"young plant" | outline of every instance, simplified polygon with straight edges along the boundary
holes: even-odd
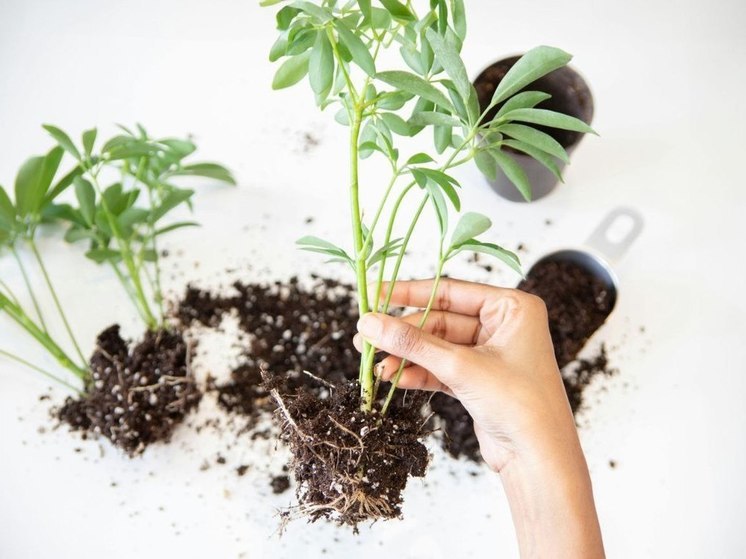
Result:
[[[216,163],[185,163],[184,159],[195,151],[195,146],[190,140],[150,138],[140,125],[136,134],[123,127],[123,133],[112,138],[95,151],[97,132],[94,128],[83,133],[80,146],[76,145],[65,132],[54,126],[44,126],[58,144],[45,155],[31,158],[23,164],[15,179],[15,202],[0,185],[0,251],[8,251],[16,263],[31,303],[31,309],[25,307],[8,282],[0,278],[0,310],[41,345],[62,366],[79,379],[86,390],[91,386],[91,371],[76,339],[36,241],[40,225],[63,220],[71,224],[65,236],[71,242],[85,240],[91,244],[86,256],[95,262],[108,264],[122,283],[149,330],[154,331],[168,328],[164,313],[158,245],[161,236],[178,228],[197,225],[193,221],[163,223],[166,216],[177,206],[189,204],[194,191],[173,185],[173,181],[186,176],[200,176],[235,185],[231,172]],[[24,247],[30,252],[74,350],[73,355],[52,337],[32,276],[22,254]],[[60,377],[17,355],[8,348],[0,348],[0,354],[29,367],[76,391],[82,392]],[[65,151],[76,161],[72,169],[60,177],[58,173]],[[58,203],[58,197],[70,187],[74,188],[77,204]],[[117,178],[105,187],[100,184],[106,173]]]
[[[530,124],[589,133],[593,131],[583,122],[563,114],[535,107],[550,96],[524,88],[542,76],[569,63],[571,56],[560,49],[544,46],[531,49],[505,74],[488,107],[482,110],[459,53],[466,36],[464,0],[316,0],[312,1],[262,0],[262,6],[283,5],[275,17],[280,34],[270,53],[270,61],[284,59],[273,80],[275,90],[292,86],[307,76],[319,108],[335,107],[337,122],[349,128],[349,192],[352,246],[349,251],[329,241],[309,236],[297,241],[304,250],[321,253],[348,265],[355,273],[360,314],[389,311],[390,299],[407,249],[424,210],[429,205],[437,218],[438,232],[436,273],[431,297],[419,326],[424,324],[432,308],[445,264],[459,252],[470,251],[491,255],[520,273],[519,257],[504,248],[477,238],[491,227],[489,218],[472,212],[463,214],[455,227],[450,227],[450,214],[461,210],[458,181],[452,174],[453,169],[472,160],[493,180],[499,167],[528,201],[532,190],[525,173],[511,155],[511,150],[525,152],[559,176],[556,160],[568,161],[564,148],[550,136]],[[376,206],[368,211],[361,207],[360,189],[368,187],[361,179],[361,162],[375,153],[390,167],[390,178]],[[375,349],[366,343],[361,358],[359,373],[361,408],[370,413],[377,403],[379,386],[373,372]],[[425,130],[431,130],[434,149],[403,155],[396,137],[415,137]],[[379,410],[386,415],[405,365],[403,361]],[[402,201],[411,196],[420,198],[413,216],[401,216]],[[388,50],[398,52],[400,64],[390,67]],[[497,116],[489,121],[485,115],[499,105]],[[403,221],[405,233],[395,237],[395,230]],[[382,300],[384,282],[388,280],[387,297]]]
[[[193,221],[164,222],[171,212],[181,205],[190,205],[194,190],[177,186],[173,183],[181,177],[190,176],[204,177],[234,185],[235,179],[226,168],[216,163],[186,163],[185,159],[196,151],[196,146],[188,139],[153,139],[139,123],[136,132],[120,126],[122,133],[104,142],[99,151],[95,151],[96,129],[85,132],[80,150],[64,131],[52,126],[44,126],[61,147],[77,160],[79,173],[72,179],[77,205],[59,204],[51,207],[53,216],[70,223],[65,238],[70,242],[89,242],[87,257],[97,263],[108,265],[115,273],[148,329],[152,331],[168,328],[165,315],[158,241],[163,235],[180,228],[199,225]],[[102,184],[108,175],[109,185]]]
[[[34,339],[62,366],[86,385],[90,380],[90,374],[84,357],[58,297],[51,278],[38,247],[36,239],[39,228],[48,218],[55,199],[79,176],[79,169],[75,169],[57,179],[63,152],[62,148],[56,147],[45,155],[29,158],[19,170],[15,182],[15,203],[4,188],[0,185],[0,252],[7,251],[12,255],[30,300],[32,309],[26,308],[8,282],[0,278],[0,313],[4,314]],[[22,254],[23,249],[28,249],[53,300],[56,312],[61,320],[74,351],[72,357],[52,335],[48,327],[48,320],[39,302],[40,298]],[[8,348],[0,348],[0,354],[24,365],[76,391],[81,391],[57,375],[17,355]]]

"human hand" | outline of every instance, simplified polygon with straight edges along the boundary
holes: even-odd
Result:
[[[355,344],[360,349],[362,336],[375,347],[392,354],[380,363],[377,372],[387,381],[396,374],[402,359],[408,360],[398,384],[401,388],[444,391],[459,399],[472,417],[483,457],[488,465],[500,473],[512,509],[522,556],[585,557],[603,557],[603,549],[587,467],[555,357],[544,302],[536,297],[521,291],[447,279],[440,282],[433,307],[422,329],[416,327],[422,320],[422,311],[400,318],[371,313],[360,318]],[[430,297],[433,281],[396,282],[390,304],[405,307],[425,307]]]

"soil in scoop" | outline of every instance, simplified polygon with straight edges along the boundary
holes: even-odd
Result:
[[[359,409],[359,384],[346,383],[331,389],[326,399],[304,388],[291,395],[272,394],[281,404],[276,413],[282,424],[282,437],[289,445],[293,454],[291,469],[297,482],[298,507],[286,513],[286,517],[302,516],[312,521],[326,519],[355,527],[361,522],[399,517],[401,513],[402,493],[410,476],[423,477],[429,461],[428,451],[423,443],[422,394],[396,402],[383,419],[377,412],[365,413]]]
[[[550,330],[557,360],[563,374],[563,381],[573,413],[577,414],[583,407],[583,394],[588,385],[599,375],[610,376],[617,371],[609,366],[605,346],[601,346],[598,355],[591,358],[575,361],[578,355],[589,339],[604,322],[610,313],[613,305],[605,284],[577,264],[561,261],[549,261],[535,265],[524,281],[517,288],[541,297],[547,305]],[[479,446],[474,431],[472,419],[461,403],[446,394],[438,393],[432,398],[431,405],[433,410],[443,423],[443,443],[446,450],[456,458],[462,456],[475,461],[480,461]]]
[[[131,347],[121,338],[118,324],[105,329],[98,337],[96,348],[90,361],[92,381],[80,398],[68,398],[62,407],[54,411],[57,418],[85,434],[101,434],[130,455],[141,454],[149,444],[169,440],[175,428],[200,401],[201,393],[190,374],[188,364],[189,357],[186,343],[180,333],[167,331],[147,332],[142,341]]]

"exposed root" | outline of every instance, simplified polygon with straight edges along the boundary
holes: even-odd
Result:
[[[294,395],[281,395],[277,388],[270,388],[270,393],[277,404],[277,416],[280,420],[283,439],[289,443],[293,456],[291,468],[298,483],[297,493],[299,505],[281,514],[283,526],[290,520],[303,517],[313,521],[326,519],[355,527],[362,522],[396,518],[401,515],[402,493],[410,476],[422,477],[430,458],[421,440],[422,418],[420,414],[423,398],[409,398],[408,406],[395,405],[386,417],[361,411],[359,407],[359,388],[355,383],[336,388],[325,400],[307,391]]]

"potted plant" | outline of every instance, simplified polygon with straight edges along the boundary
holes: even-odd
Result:
[[[76,380],[74,385],[57,372],[51,372],[3,347],[0,354],[28,366],[77,392],[77,398],[68,398],[57,414],[74,428],[102,434],[131,455],[141,453],[149,443],[168,439],[177,423],[198,403],[201,395],[189,370],[189,348],[180,333],[171,327],[166,318],[160,276],[158,239],[163,235],[195,222],[165,222],[164,218],[177,206],[189,203],[194,191],[176,186],[172,182],[181,176],[202,176],[233,184],[231,173],[215,163],[188,164],[183,160],[197,149],[191,141],[179,139],[152,139],[140,125],[136,133],[127,129],[107,141],[96,151],[97,129],[84,132],[79,146],[58,127],[44,126],[58,144],[47,155],[29,158],[20,169],[15,180],[15,202],[0,186],[0,242],[14,258],[33,307],[29,310],[9,282],[0,280],[0,311],[39,343]],[[142,340],[130,347],[120,336],[118,325],[107,328],[98,337],[92,357],[86,360],[58,296],[35,239],[41,226],[55,221],[70,224],[64,238],[71,242],[89,242],[88,259],[110,266],[140,315],[147,330]],[[74,351],[64,349],[61,341],[54,339],[21,252],[26,247],[30,251]],[[65,152],[75,160],[71,170],[57,178]],[[58,203],[59,196],[72,187],[76,203]]]
[[[384,296],[384,282],[396,283],[407,248],[427,207],[438,218],[436,272],[431,303],[425,310],[422,323],[427,319],[444,267],[453,256],[467,250],[494,256],[516,271],[521,271],[517,256],[500,246],[477,239],[492,226],[489,218],[469,211],[452,227],[450,215],[461,210],[459,185],[451,170],[474,159],[489,177],[502,169],[525,199],[532,197],[529,180],[506,147],[519,147],[551,166],[550,154],[560,154],[541,132],[524,140],[508,139],[503,127],[524,121],[581,132],[592,131],[582,120],[534,107],[548,96],[536,91],[520,92],[526,85],[567,64],[571,56],[557,48],[539,47],[526,53],[504,77],[486,108],[482,109],[459,54],[467,32],[463,0],[419,2],[393,0],[344,2],[333,0],[301,1],[263,0],[265,6],[281,5],[276,18],[279,35],[269,54],[272,61],[283,59],[272,84],[275,89],[290,87],[307,77],[320,109],[336,108],[336,121],[349,128],[349,197],[352,249],[310,235],[297,241],[301,248],[324,255],[349,267],[356,280],[359,313],[389,312],[389,300]],[[374,373],[375,349],[366,343],[360,359],[358,382],[348,386],[330,386],[328,399],[306,392],[287,394],[270,377],[267,382],[277,403],[285,439],[293,452],[292,470],[298,482],[299,507],[294,512],[314,520],[326,518],[354,526],[363,521],[400,516],[402,493],[409,476],[424,476],[428,460],[417,398],[396,398],[400,371],[385,391]],[[360,190],[372,187],[363,180],[363,160],[375,154],[390,166],[390,181],[381,189],[379,204],[367,210],[361,206]],[[428,129],[433,135],[433,149],[404,155],[396,137],[413,137]],[[419,201],[413,216],[401,216],[402,203],[409,196]],[[502,102],[504,107],[497,118],[488,121],[485,114]],[[388,50],[398,54],[400,65],[390,68]]]
[[[529,120],[503,128],[503,133],[512,141],[523,142],[528,145],[507,145],[507,149],[529,178],[532,186],[532,199],[536,200],[549,194],[561,179],[561,172],[583,136],[581,131],[547,127]],[[549,110],[572,116],[590,125],[592,121],[594,109],[592,93],[581,75],[568,66],[563,66],[537,79],[526,87],[547,94],[537,103],[536,108]],[[513,56],[495,62],[482,71],[474,82],[481,110],[488,109],[484,118],[490,122],[503,114],[504,101],[491,106],[494,94],[501,82],[521,57]],[[526,201],[513,186],[509,177],[499,169],[495,176],[489,175],[488,180],[495,191],[508,200],[519,202]],[[549,157],[534,158],[527,150],[534,144],[533,139],[537,137],[537,131],[550,136],[542,138]]]

